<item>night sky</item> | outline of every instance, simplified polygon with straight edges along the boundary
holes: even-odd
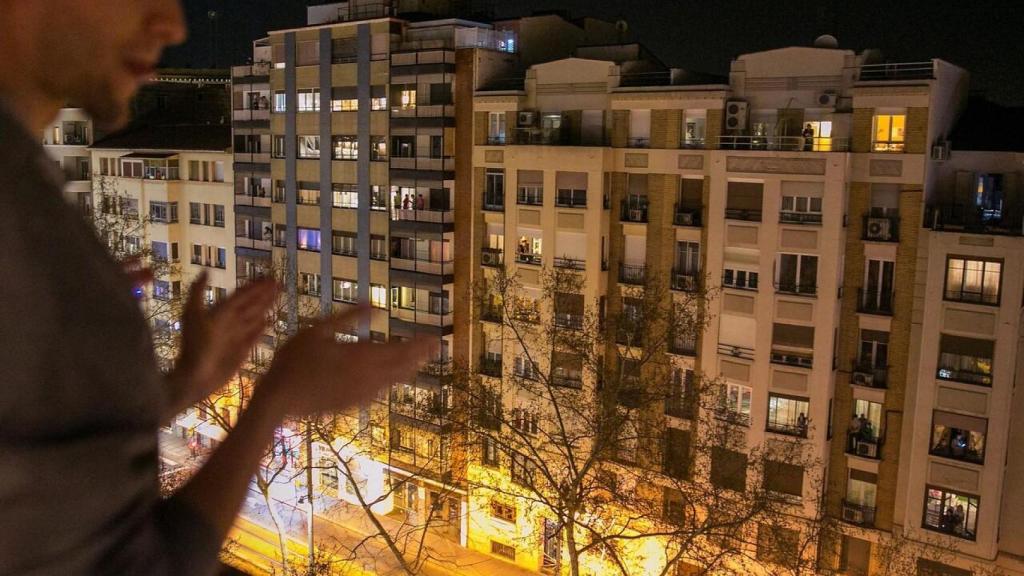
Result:
[[[478,5],[489,1],[497,17],[522,15],[537,10],[563,9],[575,16],[590,15],[612,20],[625,19],[634,35],[670,66],[721,74],[727,73],[730,60],[739,54],[791,45],[810,45],[816,36],[828,32],[838,37],[841,47],[858,51],[868,48],[880,48],[891,61],[915,61],[938,57],[967,68],[972,74],[972,88],[1001,103],[1024,105],[1024,35],[1020,25],[1024,11],[1012,9],[1017,1],[992,2],[985,0],[936,0],[932,2],[861,0],[694,1],[674,0],[475,0]],[[191,33],[189,42],[166,52],[166,66],[225,66],[244,63],[251,52],[251,41],[270,30],[304,25],[306,2],[301,0],[184,0]],[[214,10],[218,15],[212,25],[207,12]]]

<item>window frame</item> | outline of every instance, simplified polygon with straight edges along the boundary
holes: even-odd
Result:
[[[944,279],[943,300],[954,302],[998,307],[1001,303],[1003,272],[1005,268],[1005,260],[998,258],[988,258],[973,256],[964,256],[952,254],[947,254],[946,261]],[[980,292],[977,292],[978,299],[964,298],[964,287],[968,273],[968,266],[969,262],[978,262],[982,264],[980,275],[981,281]],[[987,273],[986,264],[995,264],[999,267],[997,284],[994,301],[986,300],[985,291],[986,284],[985,280]],[[956,259],[963,263],[961,270],[960,287],[956,295],[952,294],[950,286],[950,265]],[[975,294],[975,292],[968,292],[968,294]]]

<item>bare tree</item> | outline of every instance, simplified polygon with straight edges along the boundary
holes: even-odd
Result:
[[[612,295],[607,303],[584,303],[582,277],[571,271],[557,269],[542,271],[540,297],[500,271],[489,284],[476,287],[483,317],[501,321],[497,346],[486,337],[478,369],[467,374],[461,387],[473,411],[465,421],[468,452],[478,459],[468,478],[470,490],[488,502],[490,514],[514,523],[520,517],[541,525],[544,568],[577,576],[597,566],[623,574],[669,574],[686,567],[694,573],[745,573],[755,564],[765,570],[786,569],[797,575],[811,560],[816,531],[804,526],[803,478],[815,465],[799,441],[779,441],[756,447],[745,446],[747,417],[723,395],[721,382],[681,368],[665,352],[693,352],[707,320],[708,293],[695,286],[689,291],[670,293],[667,282],[648,276],[643,287]],[[783,487],[785,474],[802,476],[797,491]],[[515,356],[511,367],[502,358],[510,351]]]

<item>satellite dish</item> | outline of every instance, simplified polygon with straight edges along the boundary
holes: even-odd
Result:
[[[839,43],[836,37],[828,34],[824,34],[815,39],[813,46],[817,48],[835,49],[839,48]]]

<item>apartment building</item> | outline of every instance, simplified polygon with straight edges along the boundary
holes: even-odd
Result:
[[[463,463],[445,419],[454,402],[449,382],[457,352],[455,326],[463,302],[455,300],[456,220],[454,188],[460,123],[470,121],[473,77],[482,69],[476,60],[457,61],[457,50],[471,47],[481,62],[500,62],[513,69],[519,60],[516,30],[571,30],[578,43],[602,30],[549,15],[495,25],[456,18],[465,8],[460,2],[350,2],[310,6],[306,27],[270,32],[267,39],[256,43],[252,67],[235,68],[234,119],[238,231],[253,247],[238,247],[240,275],[251,276],[250,261],[282,266],[295,304],[288,322],[368,303],[373,309],[368,319],[338,337],[379,342],[424,337],[437,338],[440,353],[410,381],[398,383],[376,403],[351,415],[349,435],[334,442],[354,455],[356,474],[370,499],[395,491],[375,508],[382,513],[440,518],[449,537],[464,544],[467,531]],[[355,496],[338,486],[336,471],[313,479],[322,495],[355,502]],[[336,467],[335,452],[317,441],[312,455],[324,470]],[[272,244],[269,256],[256,251],[265,247],[268,225]]]
[[[204,271],[209,276],[204,300],[211,304],[224,298],[235,288],[235,236],[230,224],[235,220],[231,147],[231,127],[227,122],[199,123],[201,117],[219,118],[226,114],[226,97],[204,99],[213,110],[195,107],[202,92],[227,93],[228,81],[226,73],[173,71],[159,74],[156,83],[146,88],[137,103],[144,108],[147,101],[153,102],[148,113],[140,113],[127,128],[108,135],[90,146],[92,201],[100,218],[124,224],[113,231],[123,244],[114,248],[118,254],[142,253],[153,259],[158,275],[141,304],[153,326],[155,344],[163,362],[170,362],[175,334],[180,330],[180,307],[189,285]],[[209,415],[200,414],[200,408],[190,408],[173,423],[174,432],[196,440],[197,446],[210,447],[225,434]],[[236,417],[237,405],[219,407]]]
[[[96,137],[91,120],[81,108],[69,106],[61,109],[57,116],[42,136],[43,146],[62,172],[66,181],[65,192],[66,198],[86,214],[92,210],[91,177],[88,148]]]
[[[949,151],[950,138],[966,104],[967,72],[941,60],[901,64],[882,63],[877,53],[842,50],[828,37],[813,45],[742,55],[733,62],[728,80],[703,78],[651,64],[638,46],[578,48],[575,57],[531,66],[519,87],[479,81],[475,93],[472,170],[462,182],[457,210],[473,214],[456,233],[471,262],[455,281],[489,283],[500,268],[539,294],[544,268],[572,268],[584,275],[582,302],[606,304],[606,315],[626,314],[638,287],[662,282],[679,298],[701,284],[713,290],[709,323],[697,342],[669,342],[664,351],[677,372],[695,371],[717,379],[721,386],[714,417],[742,423],[747,449],[796,442],[814,466],[783,469],[784,483],[746,475],[746,486],[768,481],[791,499],[793,518],[836,518],[836,537],[821,539],[820,569],[862,574],[886,573],[895,546],[918,555],[920,573],[956,573],[1016,554],[1001,486],[1008,471],[997,464],[1008,445],[1018,317],[1005,295],[1017,292],[1012,250],[1020,225],[1016,199],[1018,154]],[[536,518],[505,512],[470,494],[471,546],[537,570],[552,566],[552,552],[536,534]],[[477,371],[499,389],[518,353],[500,319],[481,307],[470,320],[469,347]],[[667,407],[664,424],[677,444],[689,447],[697,418],[680,418]],[[495,474],[494,465],[470,457],[469,474]],[[504,397],[504,409],[515,410],[520,398]],[[506,476],[515,472],[510,461],[497,466]],[[956,523],[941,515],[961,507]],[[744,454],[719,454],[743,463]]]

